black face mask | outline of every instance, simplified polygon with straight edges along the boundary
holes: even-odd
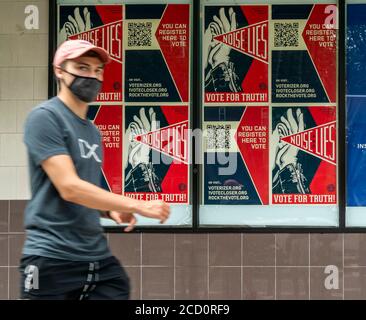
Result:
[[[72,93],[82,101],[89,103],[95,100],[102,86],[102,81],[92,77],[86,77],[77,75],[69,72],[63,69],[61,69],[65,72],[75,77],[71,84],[68,87]]]

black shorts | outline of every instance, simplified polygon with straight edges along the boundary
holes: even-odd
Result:
[[[79,262],[56,259],[30,255],[24,255],[21,260],[19,270],[21,274],[20,293],[21,299],[71,300],[125,300],[129,299],[130,289],[129,279],[124,269],[118,260],[113,256],[100,261],[88,262]]]

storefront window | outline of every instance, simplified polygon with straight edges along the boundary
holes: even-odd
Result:
[[[337,155],[337,4],[331,1],[248,1],[241,5],[234,1],[208,1],[202,1],[201,13],[202,77],[202,127],[204,131],[203,154],[202,194],[200,210],[200,224],[204,226],[243,225],[253,227],[280,226],[338,226]]]
[[[115,193],[143,200],[153,200],[162,199],[172,205],[171,216],[163,226],[192,226],[190,174],[189,166],[190,144],[187,135],[190,128],[191,106],[190,60],[191,48],[191,24],[192,6],[190,0],[175,1],[58,1],[57,9],[58,15],[58,43],[70,39],[84,39],[106,49],[111,54],[112,62],[105,67],[103,87],[95,103],[90,106],[88,117],[99,129],[102,135],[104,144],[103,187]],[[159,221],[138,216],[138,225],[158,225]],[[112,221],[105,219],[103,225],[115,225]]]
[[[366,175],[365,171],[366,167],[366,142],[365,138],[366,118],[366,80],[365,76],[366,70],[366,1],[347,1],[347,27],[346,31],[347,41],[347,94],[346,98],[347,112],[347,197],[346,226],[351,227],[366,227]]]
[[[164,226],[208,228],[213,227],[340,227],[338,160],[339,69],[338,65],[339,43],[337,0],[281,1],[277,0],[257,1],[203,0],[198,3],[191,0],[121,1],[57,0],[57,44],[67,39],[86,39],[108,50],[113,60],[105,69],[105,82],[96,102],[91,105],[88,116],[101,131],[104,145],[103,187],[115,193],[144,200],[162,199],[172,204],[172,216]],[[362,121],[359,97],[348,99],[348,110],[352,106],[353,113],[348,112],[348,141],[357,135]],[[353,22],[348,27],[348,38],[353,37],[353,44],[348,53],[349,58],[356,56],[362,33],[352,36],[352,26],[361,20],[362,10],[354,9],[349,15]],[[348,205],[352,210],[362,205],[362,188],[348,188]],[[349,164],[361,164],[362,146],[348,151]],[[138,226],[162,226],[151,219],[139,217]],[[362,164],[346,178],[353,186],[362,169]],[[355,86],[360,86],[362,81],[355,78],[362,73],[353,62],[349,67],[358,69],[352,72]],[[362,90],[354,90],[350,82],[347,97],[362,95]],[[103,220],[104,226],[115,226],[108,220]],[[364,143],[356,138],[355,142],[359,147]],[[348,221],[355,221],[351,214]]]

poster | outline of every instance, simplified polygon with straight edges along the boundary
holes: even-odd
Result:
[[[312,106],[310,107],[272,107],[272,119],[271,154],[270,158],[272,171],[272,204],[336,204],[337,193],[337,169],[336,112],[336,107]]]
[[[273,29],[272,60],[272,103],[336,103],[337,74],[336,63],[337,42],[336,31],[336,24],[335,5],[317,4],[315,5],[272,5],[272,18],[271,25]]]
[[[170,106],[126,106],[124,120],[124,144],[123,153],[124,183],[124,195],[141,200],[163,200],[170,203],[189,204],[189,130],[188,106]]]
[[[118,194],[122,194],[122,159],[123,137],[122,108],[120,105],[90,105],[88,112],[88,117],[100,131],[102,137],[103,151],[103,156],[102,179],[101,185],[107,190]]]
[[[293,204],[328,205],[337,203],[337,69],[336,60],[337,46],[335,6],[322,4],[311,5],[294,4],[290,5],[262,5],[216,6],[208,5],[204,6],[202,55],[203,91],[203,108],[202,112],[204,136],[203,149],[203,204],[248,205],[286,205]]]
[[[162,199],[170,203],[189,204],[189,142],[188,138],[190,90],[190,4],[162,4],[146,5],[142,4],[120,5],[65,5],[59,4],[58,9],[58,44],[68,39],[84,39],[107,50],[113,61],[105,67],[103,85],[95,105],[90,106],[88,116],[98,128],[102,135],[104,160],[103,164],[102,187],[115,193],[145,200]],[[154,116],[151,118],[150,109]],[[151,180],[145,181],[146,177]],[[150,121],[148,126],[146,120]]]
[[[349,4],[347,7],[347,107],[347,206],[358,207],[366,206],[366,183],[365,185],[366,173],[365,169],[366,163],[366,156],[365,152],[366,146],[365,134],[366,120],[366,76],[366,24],[365,20],[366,10],[366,4]]]
[[[211,204],[317,204],[336,204],[337,198],[337,173],[336,106],[284,107],[262,107],[258,106],[242,107],[235,106],[231,107],[209,107],[204,110],[204,204]],[[269,123],[269,110],[271,110],[272,124]]]
[[[154,5],[126,5],[125,36],[125,58],[126,62],[125,77],[125,102],[189,102],[189,69],[190,43],[189,4],[156,4]]]
[[[269,174],[268,170],[269,124],[269,108],[264,106],[246,107],[211,107],[205,108],[204,115],[204,182],[204,204],[231,204],[235,205],[252,204],[269,204]]]
[[[232,6],[204,6],[204,26],[202,42],[202,60],[204,85],[204,103],[259,103],[268,102],[268,73],[269,51],[269,5],[234,5]]]
[[[103,85],[101,91],[98,95],[96,101],[102,103],[114,103],[123,101],[123,85],[122,81],[123,57],[122,45],[123,41],[122,37],[123,33],[123,7],[120,5],[97,5],[93,6],[73,5],[59,5],[58,45],[69,39],[79,39],[86,40],[108,51],[113,61],[105,66]]]

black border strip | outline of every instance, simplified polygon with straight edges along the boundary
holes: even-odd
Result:
[[[338,0],[339,15],[338,16],[339,23],[338,24],[338,98],[338,148],[338,163],[338,199],[339,221],[339,226],[341,230],[345,229],[346,217],[346,175],[346,151],[347,153],[346,144],[346,38],[345,34],[346,30],[346,7],[345,0]]]
[[[49,99],[57,94],[57,88],[56,81],[54,77],[53,66],[53,57],[57,47],[57,0],[49,0],[49,34],[48,39],[49,43],[48,62],[48,97]]]
[[[243,227],[237,226],[199,226],[200,184],[201,165],[194,159],[201,156],[195,154],[195,143],[192,144],[192,157],[193,161],[191,173],[191,194],[193,217],[193,226],[139,226],[134,229],[133,233],[139,233],[143,232],[150,233],[258,233],[353,233],[366,232],[366,227],[346,227],[346,131],[346,31],[346,0],[338,0],[339,16],[338,45],[338,191],[339,227],[291,227],[287,226],[283,227],[275,226],[251,228],[247,226]],[[191,72],[191,95],[192,99],[191,108],[191,120],[192,128],[201,128],[201,82],[200,63],[199,59],[200,55],[200,27],[201,21],[200,16],[201,4],[201,0],[192,0],[193,19],[192,24],[192,44],[191,55],[192,59]],[[57,45],[57,0],[49,0],[49,56],[48,79],[48,97],[50,98],[56,95],[57,85],[53,74],[52,61]],[[124,227],[104,227],[105,232],[114,233],[120,233]]]
[[[192,130],[196,128],[200,128],[201,118],[201,110],[200,103],[201,99],[200,94],[201,81],[200,64],[200,13],[200,1],[194,0],[191,8],[193,11],[191,27],[192,25],[192,40],[191,44],[193,49],[192,62],[193,63],[191,76],[193,84],[192,91],[192,100],[191,105],[194,107],[191,109],[193,118],[192,125]],[[191,140],[192,154],[192,158],[191,170],[193,178],[190,185],[190,190],[192,194],[192,230],[196,232],[199,227],[199,216],[200,194],[200,165],[198,160],[201,155],[196,153],[200,141],[195,141]]]

